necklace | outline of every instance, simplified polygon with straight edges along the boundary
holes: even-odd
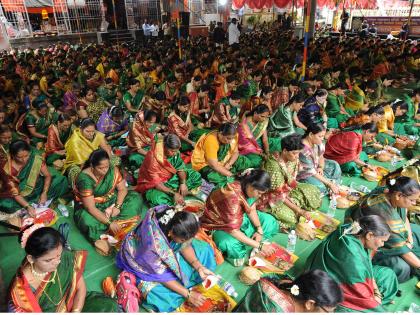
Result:
[[[50,296],[46,293],[46,290],[43,291],[43,292],[48,299],[53,305],[58,306],[60,304],[63,297],[62,289],[61,284],[61,282],[59,276],[55,271],[56,275],[57,274],[58,282],[59,289],[60,293],[59,301],[56,303],[52,300]]]
[[[44,280],[44,279],[49,273],[50,272],[40,273],[36,272],[33,266],[33,264],[31,264],[31,271],[32,273],[37,279],[42,281],[43,282],[48,283],[50,282],[54,284],[55,283],[55,279],[57,274],[57,270],[54,271],[54,275],[52,276],[50,280]]]

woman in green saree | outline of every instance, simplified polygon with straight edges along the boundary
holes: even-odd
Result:
[[[64,249],[63,236],[53,228],[44,226],[40,224],[36,224],[29,227],[22,232],[20,242],[26,253],[26,256],[11,283],[8,307],[8,312],[31,313],[55,313],[70,312],[74,313],[87,312],[118,312],[118,306],[117,301],[98,292],[88,292],[83,275],[87,258],[87,251],[71,251]]]
[[[35,153],[27,143],[21,140],[16,140],[10,144],[10,155],[6,162],[0,168],[0,207],[4,212],[13,213],[19,209],[24,208],[28,211],[29,215],[34,217],[36,213],[31,203],[42,204],[51,199],[56,199],[62,196],[68,192],[68,185],[65,177],[52,168],[48,168],[39,154]]]
[[[305,96],[302,94],[297,94],[290,99],[286,104],[280,105],[278,109],[272,114],[269,120],[268,131],[268,136],[275,138],[282,138],[286,136],[300,131],[306,128],[299,120],[297,117],[297,113],[299,112],[303,105],[305,101]]]
[[[404,176],[394,179],[388,180],[387,189],[379,191],[375,191],[363,197],[353,206],[348,209],[346,213],[346,221],[357,220],[362,216],[371,215],[377,215],[382,217],[387,223],[391,231],[391,235],[382,248],[378,250],[373,259],[375,265],[390,267],[396,274],[400,283],[406,282],[415,275],[420,276],[420,225],[409,222],[407,208],[415,206],[420,197],[420,186],[415,180]]]
[[[329,274],[333,279],[339,283],[344,295],[344,299],[337,309],[338,312],[386,312],[384,306],[391,303],[398,290],[398,282],[395,273],[389,268],[372,264],[372,253],[384,245],[390,237],[391,232],[385,221],[381,217],[374,215],[368,215],[360,218],[351,225],[343,225],[324,240],[312,253],[306,262],[305,270],[321,269]]]
[[[139,193],[144,193],[147,200],[153,206],[165,204],[167,205],[184,204],[184,196],[197,194],[202,183],[201,175],[196,171],[186,166],[180,155],[181,141],[175,134],[167,134],[164,138],[159,137],[153,145],[151,149],[147,154],[145,159],[140,169],[136,189]]]
[[[302,151],[303,147],[301,135],[293,134],[287,136],[281,140],[281,144],[282,150],[279,156],[271,156],[264,162],[263,169],[269,173],[272,179],[272,188],[259,199],[256,209],[260,209],[273,215],[279,222],[281,227],[285,229],[289,229],[294,227],[298,221],[299,217],[302,216],[309,218],[309,211],[317,209],[321,206],[321,192],[316,186],[306,183],[300,183],[296,180],[299,168],[299,155]]]
[[[270,110],[268,106],[262,104],[257,106],[249,113],[244,117],[238,127],[238,134],[239,154],[244,155],[250,162],[250,168],[259,168],[263,160],[263,155],[272,152],[278,152],[280,149],[280,138],[269,138],[267,134],[268,118],[270,115]]]
[[[242,313],[323,313],[333,313],[338,303],[342,303],[343,295],[338,283],[331,278],[327,273],[321,270],[313,270],[302,274],[293,281],[284,280],[280,281],[276,279],[263,278],[255,283],[247,292],[242,300],[238,303],[233,312]]]
[[[100,235],[109,233],[116,235],[121,229],[118,221],[134,219],[140,214],[141,198],[137,192],[127,190],[126,183],[117,167],[110,165],[110,158],[104,150],[100,149],[92,152],[84,169],[78,176],[75,183],[74,192],[76,201],[74,218],[77,225],[82,232],[90,241],[95,242],[95,246],[100,247],[103,254],[109,254],[110,248],[107,242],[100,240]]]
[[[204,212],[200,220],[202,228],[206,231],[212,231],[212,237],[217,247],[234,266],[242,266],[245,262],[246,257],[252,248],[258,249],[265,257],[274,254],[274,248],[269,244],[263,242],[263,239],[271,239],[279,230],[278,222],[270,215],[256,210],[255,203],[258,198],[271,187],[271,180],[269,175],[265,171],[259,170],[249,170],[240,180],[226,185],[225,187],[214,190],[207,199]]]
[[[193,169],[200,172],[204,179],[220,187],[222,187],[234,181],[234,175],[251,167],[250,161],[244,156],[239,154],[238,149],[238,137],[235,125],[231,123],[223,123],[218,129],[207,134],[202,135],[197,142],[192,155],[191,161]]]
[[[348,88],[344,82],[339,82],[328,90],[328,94],[326,107],[326,111],[328,118],[336,118],[339,125],[347,121],[350,117],[354,115],[354,111],[350,109],[344,109],[345,99],[345,90]]]
[[[48,107],[44,102],[34,104],[34,108],[27,113],[22,115],[19,119],[16,125],[16,129],[18,133],[25,138],[30,139],[31,144],[39,148],[43,146],[47,139],[48,131],[49,126],[57,121],[58,115],[56,112],[51,113]]]

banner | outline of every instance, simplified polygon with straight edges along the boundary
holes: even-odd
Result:
[[[403,24],[407,21],[408,17],[370,17],[353,17],[352,24],[353,26],[357,23],[362,20],[366,20],[370,26],[371,25],[374,24],[378,31],[378,34],[388,34],[392,31],[400,31]],[[420,36],[420,17],[412,17],[410,26],[409,35],[415,35]]]

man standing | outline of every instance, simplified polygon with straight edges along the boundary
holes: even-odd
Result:
[[[341,18],[341,34],[344,35],[345,35],[346,30],[346,26],[349,19],[349,13],[345,10],[347,9],[343,8],[343,11],[340,18]]]
[[[213,34],[213,38],[216,45],[216,47],[222,46],[223,48],[223,44],[225,40],[225,31],[224,31],[222,22],[217,22],[217,26],[214,30]]]
[[[238,29],[237,24],[237,20],[236,18],[232,18],[231,22],[228,28],[228,34],[229,46],[231,46],[235,44],[239,44],[239,40],[240,32]]]

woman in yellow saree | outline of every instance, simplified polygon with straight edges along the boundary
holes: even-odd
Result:
[[[44,227],[41,223],[29,227],[21,233],[21,247],[26,251],[26,256],[11,283],[8,307],[9,312],[39,313],[43,312],[54,313],[70,312],[74,313],[87,312],[118,312],[118,306],[116,301],[98,292],[88,292],[83,275],[87,258],[87,251],[71,251],[64,249],[63,238],[59,232],[50,227]]]
[[[111,149],[106,140],[104,135],[96,130],[96,124],[92,119],[86,118],[81,121],[80,128],[75,129],[65,145],[66,159],[63,168],[63,172],[67,173],[71,183],[73,183],[82,166],[88,159],[91,153],[96,149],[101,148],[107,152],[109,156],[113,156]]]

